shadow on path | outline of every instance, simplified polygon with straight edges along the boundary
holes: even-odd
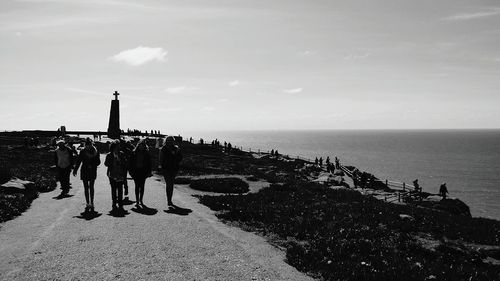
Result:
[[[131,214],[126,210],[121,210],[117,209],[115,210],[111,210],[108,214],[109,216],[118,217],[126,217],[124,216]]]
[[[78,216],[74,216],[74,218],[84,219],[88,221],[99,217],[103,214],[93,211],[95,212],[83,212]]]
[[[145,215],[150,215],[148,216],[154,215],[158,212],[157,209],[146,207],[148,206],[144,206],[140,208],[135,207],[131,209],[134,212]]]
[[[69,198],[75,196],[71,194],[59,194],[58,196],[52,197],[52,199],[59,200],[66,198]]]
[[[125,197],[122,203],[124,204],[122,205],[133,205],[131,204],[135,203],[135,201],[131,201],[128,197]]]
[[[192,210],[187,208],[183,208],[173,205],[174,206],[169,206],[168,210],[164,210],[165,213],[174,214],[178,215],[185,216],[189,215],[192,211]]]

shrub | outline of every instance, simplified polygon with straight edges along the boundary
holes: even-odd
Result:
[[[208,178],[195,180],[191,180],[190,187],[197,190],[213,192],[222,193],[245,193],[249,191],[249,184],[239,178],[231,177],[225,178]]]

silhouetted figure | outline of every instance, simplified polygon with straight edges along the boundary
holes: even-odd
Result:
[[[315,165],[318,165],[319,161],[317,157],[315,159]]]
[[[272,149],[270,153],[272,157],[273,155],[274,157],[274,149]]]
[[[101,162],[99,153],[90,138],[87,138],[85,142],[85,147],[81,150],[79,154],[73,171],[73,175],[76,176],[78,170],[81,164],[80,177],[83,183],[85,195],[86,205],[85,212],[94,212],[94,186],[95,180],[97,176],[97,168]]]
[[[110,146],[110,151],[107,155],[105,161],[105,166],[107,166],[107,175],[109,179],[111,187],[112,203],[112,211],[114,212],[119,211],[124,212],[123,205],[123,185],[126,180],[127,168],[126,156],[124,154],[120,149],[119,141],[113,141]]]
[[[279,156],[279,154],[278,150],[275,150],[275,156]]]
[[[227,144],[227,149],[228,153],[230,153],[232,149],[232,144],[230,143]]]
[[[70,175],[73,165],[74,158],[74,154],[72,149],[66,145],[64,141],[58,141],[58,147],[55,151],[54,156],[56,167],[58,175],[58,179],[60,183],[62,192],[61,191],[61,195],[67,195],[69,191],[70,187]]]
[[[129,160],[133,152],[134,148],[134,146],[128,141],[123,140],[125,139],[120,139],[120,150],[124,153],[126,162],[129,163]],[[128,194],[128,184],[127,177],[124,182],[123,189],[124,187],[124,194],[125,198],[124,199],[125,201],[129,201]],[[127,167],[127,173],[128,171],[128,165]]]
[[[417,192],[421,192],[422,190],[418,182],[418,179],[415,179],[413,182],[414,187],[414,191]]]
[[[199,141],[202,146],[204,143],[204,142],[203,138],[200,138],[200,141]]]
[[[323,159],[324,158],[320,157],[318,162],[320,167],[323,165]]]
[[[327,166],[330,164],[330,158],[328,155],[325,162]]]
[[[134,180],[135,186],[136,208],[138,209],[145,206],[143,201],[145,182],[148,177],[152,176],[152,162],[151,157],[147,143],[145,140],[140,140],[134,150],[130,159],[130,168],[129,172]]]
[[[167,202],[168,206],[174,206],[172,201],[174,180],[176,175],[178,172],[180,163],[182,159],[182,154],[179,147],[175,144],[175,140],[173,136],[168,136],[165,145],[162,147],[160,155],[160,161],[162,170],[165,180],[166,184],[166,188]]]
[[[338,158],[336,156],[334,160],[335,162],[335,169],[340,169],[340,163]]]
[[[446,183],[444,183],[440,186],[439,193],[442,197],[443,200],[447,198],[446,197],[448,193],[448,192],[447,188]]]

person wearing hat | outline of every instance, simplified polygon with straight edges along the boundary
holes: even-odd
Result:
[[[81,164],[80,177],[84,186],[85,197],[86,201],[86,205],[85,212],[94,212],[94,183],[96,179],[97,175],[97,167],[101,164],[99,153],[90,138],[87,138],[85,142],[84,148],[80,151],[73,171],[73,175],[76,176],[77,172]]]
[[[175,144],[175,140],[173,136],[168,136],[165,143],[160,152],[160,161],[159,161],[166,183],[166,187],[167,203],[169,207],[175,207],[172,201],[174,180],[179,170],[180,163],[182,159],[182,155],[179,147]]]
[[[70,176],[73,165],[74,159],[73,150],[66,145],[64,141],[60,140],[57,144],[58,148],[55,150],[54,157],[55,162],[57,171],[58,179],[60,183],[61,187],[61,195],[66,195],[69,193],[70,185]]]

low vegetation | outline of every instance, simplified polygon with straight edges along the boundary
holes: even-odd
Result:
[[[224,178],[209,178],[193,180],[191,181],[190,186],[191,188],[196,190],[212,192],[221,193],[245,193],[249,191],[249,187],[248,183],[239,178],[233,177],[226,177]]]
[[[20,145],[18,146],[2,146],[0,156],[0,167],[2,167],[2,183],[7,181],[12,177],[16,177],[21,179],[30,181],[34,183],[33,190],[29,189],[23,192],[6,194],[0,191],[0,222],[9,220],[19,215],[30,206],[31,202],[36,198],[38,192],[48,192],[53,190],[56,186],[55,178],[50,167],[53,165],[53,153],[49,147],[33,148],[27,148]]]
[[[286,249],[287,262],[300,270],[325,280],[497,280],[500,275],[500,266],[485,262],[489,256],[499,255],[500,251],[479,251],[472,247],[467,247],[467,243],[500,246],[500,221],[449,215],[443,212],[407,205],[393,205],[362,195],[356,191],[344,189],[333,190],[313,183],[296,181],[281,185],[274,185],[255,194],[216,196],[201,196],[200,202],[219,212],[218,217],[222,220],[236,224],[250,231],[256,231],[273,239],[273,241]]]

